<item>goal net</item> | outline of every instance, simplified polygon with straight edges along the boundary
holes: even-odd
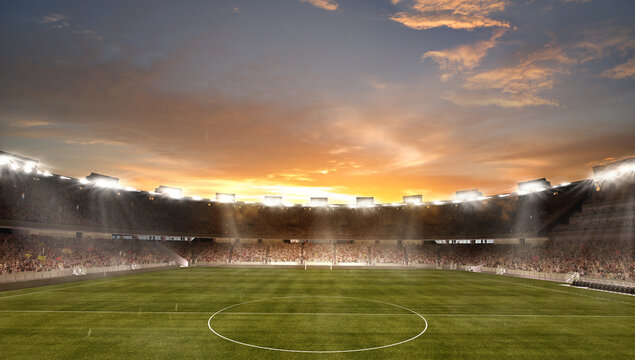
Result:
[[[310,269],[327,269],[332,270],[333,268],[333,264],[329,262],[330,263],[324,262],[305,262],[304,265],[305,270]]]

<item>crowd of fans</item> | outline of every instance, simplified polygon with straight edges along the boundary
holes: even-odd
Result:
[[[267,250],[266,246],[261,243],[257,243],[255,244],[239,244],[234,246],[232,252],[232,262],[266,262],[266,254]]]
[[[334,244],[314,243],[307,242],[303,244],[303,260],[309,262],[332,263],[334,258],[334,250],[335,252]]]
[[[293,263],[297,263],[301,262],[302,256],[302,244],[298,243],[274,243],[268,245],[268,262],[278,262]]]
[[[490,244],[468,245],[419,245],[407,247],[409,263],[418,264],[447,264],[452,263],[460,265],[479,265],[492,268],[504,268],[508,270],[518,270],[557,273],[579,272],[582,276],[586,276],[619,279],[635,279],[635,239],[618,239],[616,240],[568,240],[548,241],[537,244],[502,244],[494,245]]]
[[[371,255],[372,263],[381,264],[405,264],[405,257],[404,248],[399,244],[395,245],[385,244],[376,244],[371,247]]]
[[[370,247],[366,244],[351,243],[347,244],[336,244],[336,263],[351,263],[366,264],[370,263]]]
[[[215,242],[207,240],[194,240],[190,242],[180,241],[176,241],[164,242],[165,245],[188,261],[188,263],[195,264],[198,262],[221,263],[227,263],[231,262],[232,250],[232,244],[220,242]]]
[[[438,265],[445,264],[469,265],[530,271],[557,273],[579,272],[583,276],[623,279],[635,279],[635,240],[631,239],[612,240],[567,240],[549,241],[533,244],[441,244],[427,243],[403,246],[398,243],[372,244],[368,242],[336,243],[268,243],[234,244],[209,240],[171,241],[161,243],[194,264],[207,263],[249,263],[302,262],[415,265],[420,264]],[[89,239],[43,236],[0,235],[0,274],[30,271],[46,271],[72,268],[76,266],[99,267],[134,264],[165,263],[169,260],[152,241],[136,240]]]
[[[139,264],[166,263],[170,260],[150,242],[138,240],[82,239],[67,237],[35,236],[29,236],[7,235],[0,235],[0,274],[14,273],[32,271],[39,272],[44,271],[68,269],[78,266],[89,268]]]

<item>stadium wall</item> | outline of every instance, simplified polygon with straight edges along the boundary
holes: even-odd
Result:
[[[66,269],[53,271],[31,272],[22,272],[11,274],[6,274],[0,275],[0,291],[41,286],[71,282],[103,278],[154,271],[181,268],[176,265],[170,265],[163,263],[157,264],[146,264],[136,265],[134,269],[132,265],[125,265],[108,267],[86,268],[86,275],[73,275],[73,269]]]

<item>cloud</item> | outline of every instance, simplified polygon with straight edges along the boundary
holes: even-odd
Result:
[[[627,79],[625,78],[635,79],[635,58],[631,58],[629,61],[623,64],[619,65],[607,70],[602,73],[603,76],[615,79]]]
[[[362,76],[362,82],[371,88],[377,90],[383,90],[388,88],[389,87],[389,83],[380,79],[375,75],[370,74],[366,74]]]
[[[36,20],[38,23],[47,24],[51,24],[48,26],[52,29],[56,29],[69,27],[70,23],[67,21],[69,17],[63,14],[56,13],[52,13],[43,16]]]
[[[628,28],[612,27],[606,28],[597,28],[588,30],[583,33],[584,39],[572,45],[571,49],[580,60],[581,63],[594,62],[598,62],[607,59],[612,59],[611,63],[622,62],[624,63],[602,71],[601,75],[608,78],[619,79],[634,78],[635,66],[635,58],[632,57],[635,52],[635,38],[632,30]]]
[[[541,50],[540,50],[529,55],[514,66],[500,68],[481,72],[468,77],[463,85],[464,88],[469,90],[492,89],[500,89],[504,93],[516,94],[525,93],[534,93],[543,89],[552,88],[555,74],[569,73],[567,65],[573,64],[577,61],[567,56],[561,48],[554,45],[549,45]]]
[[[458,93],[450,91],[441,96],[443,99],[464,107],[477,107],[493,105],[504,108],[520,108],[528,106],[551,105],[555,106],[559,105],[557,101],[542,98],[538,96],[530,94],[504,94],[489,92],[491,93],[473,93],[467,92]]]
[[[41,17],[36,21],[39,23],[54,23],[69,19],[69,17],[65,15],[56,13],[50,13],[52,14],[48,14]]]
[[[463,45],[449,49],[438,51],[428,51],[421,56],[421,60],[429,58],[438,63],[442,73],[441,77],[442,81],[446,81],[453,76],[457,74],[474,68],[480,64],[482,59],[487,55],[489,50],[498,44],[498,39],[505,34],[506,30],[497,30],[489,40],[481,41],[474,44]]]
[[[334,0],[299,0],[302,2],[308,3],[318,8],[319,8],[330,11],[334,11],[338,9],[339,8],[339,4]]]
[[[557,101],[544,98],[539,95],[541,91],[552,89],[556,81],[557,76],[568,74],[572,65],[576,64],[577,60],[566,54],[563,49],[553,41],[542,48],[522,57],[516,65],[509,66],[476,72],[465,77],[462,86],[463,92],[453,93],[447,93],[443,98],[458,105],[465,106],[494,105],[502,107],[522,107],[526,106],[549,105],[558,106]]]
[[[618,27],[599,27],[582,32],[583,39],[571,45],[571,50],[576,52],[576,57],[580,58],[582,63],[590,61],[595,61],[610,57],[623,57],[627,56],[635,50],[635,38],[631,29]]]
[[[52,123],[47,121],[39,120],[19,120],[17,121],[16,121],[11,124],[12,126],[29,128],[27,127],[39,127],[51,125]]]
[[[397,12],[390,19],[412,29],[423,30],[435,28],[446,27],[453,29],[472,30],[479,28],[496,27],[501,27],[506,28],[510,27],[509,23],[505,21],[493,19],[490,15],[503,11],[509,3],[507,0],[415,0],[407,11]]]

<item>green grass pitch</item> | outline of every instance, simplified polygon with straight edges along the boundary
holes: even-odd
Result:
[[[189,268],[40,287],[0,293],[0,359],[359,359],[635,359],[635,297],[571,288],[543,281],[464,272],[424,270],[327,270],[205,268]],[[335,351],[374,348],[402,342],[398,345],[368,351],[323,353],[284,352],[246,346],[221,338],[208,328],[208,323],[216,333],[234,341],[269,348],[308,351]]]

